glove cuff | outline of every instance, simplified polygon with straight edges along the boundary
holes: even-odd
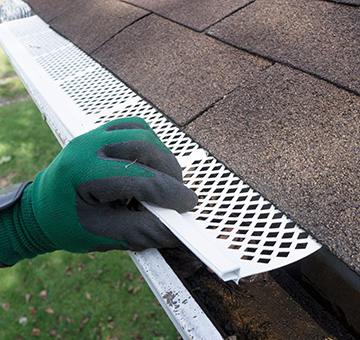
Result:
[[[0,212],[0,263],[7,265],[12,265],[24,258],[31,258],[36,256],[36,255],[56,250],[56,248],[43,232],[40,227],[35,217],[32,205],[32,184],[30,184],[25,188],[20,200],[12,206]]]

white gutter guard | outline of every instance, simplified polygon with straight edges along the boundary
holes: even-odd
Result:
[[[223,280],[232,280],[238,282],[241,278],[281,267],[299,260],[318,250],[321,246],[304,231],[228,169],[194,142],[164,116],[91,58],[70,42],[59,35],[37,16],[31,17],[1,24],[0,38],[3,46],[58,139],[63,146],[73,138],[113,119],[131,116],[138,116],[144,118],[176,156],[183,168],[185,183],[196,192],[199,198],[199,203],[192,213],[181,214],[144,203],[146,207],[159,217],[181,241]]]
[[[0,43],[10,59],[15,69],[61,145],[65,146],[73,137],[87,131],[84,124],[77,117],[82,118],[81,111],[72,101],[70,97],[61,90],[56,82],[49,78],[49,73],[38,64],[38,58],[33,57],[37,49],[48,49],[42,56],[54,57],[50,46],[58,46],[57,52],[76,52],[77,56],[84,59],[76,66],[84,66],[81,62],[88,62],[86,55],[60,37],[48,28],[46,24],[37,16],[25,19],[21,19],[0,25]],[[161,255],[156,249],[150,249],[142,252],[128,252],[137,267],[144,277],[149,286],[178,331],[183,339],[216,340],[224,339]],[[66,74],[73,61],[59,58],[58,61],[63,63],[61,70],[56,71]],[[67,50],[71,46],[71,51]]]

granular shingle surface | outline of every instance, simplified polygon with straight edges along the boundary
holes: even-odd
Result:
[[[256,74],[270,64],[264,60],[221,43],[211,38],[152,14],[140,20],[116,36],[96,52],[93,56],[110,69],[122,79],[130,84],[144,96],[181,125],[225,95],[237,86],[238,82]]]
[[[360,93],[360,8],[342,5],[325,1],[291,0],[258,0],[209,29],[209,33],[224,41],[279,61],[291,64],[298,68],[312,73]]]
[[[79,1],[77,0],[63,0],[59,1],[39,0],[26,0],[26,1],[31,7],[36,14],[42,17],[45,21],[49,21],[53,19],[64,12],[68,7],[77,2]]]
[[[56,30],[60,32],[88,53],[92,52],[107,40],[122,29],[148,13],[147,11],[134,6],[123,3],[118,0],[79,0],[67,9],[64,13],[60,15],[51,22],[51,26]]]
[[[215,0],[209,0],[205,1],[199,0],[127,0],[127,2],[140,6],[184,25],[200,31],[208,27],[234,11],[244,6],[253,1],[254,0],[225,0],[221,1]]]
[[[238,89],[190,124],[186,129],[188,133],[232,168],[245,180],[286,212],[349,265],[360,273],[360,98],[323,81],[281,65],[276,65],[269,68],[251,81],[242,82]]]

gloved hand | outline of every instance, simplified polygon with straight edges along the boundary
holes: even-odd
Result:
[[[38,174],[33,182],[26,187],[20,200],[15,206],[0,212],[0,262],[9,265],[16,263],[19,259],[32,257],[38,254],[60,249],[76,252],[85,252],[97,250],[121,249],[140,250],[147,248],[171,247],[177,245],[177,240],[157,218],[145,209],[132,209],[128,204],[134,201],[145,201],[182,212],[192,209],[197,203],[196,195],[182,184],[181,168],[172,154],[161,142],[145,121],[139,118],[127,118],[113,121],[74,139],[65,147],[46,169]]]

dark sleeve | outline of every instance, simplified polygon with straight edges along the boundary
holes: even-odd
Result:
[[[7,188],[0,190],[0,213],[1,215],[1,211],[15,204],[20,197],[25,188],[30,182],[31,181],[29,181],[18,184],[16,184],[8,188]]]
[[[25,188],[30,182],[28,181],[29,182],[25,182],[18,184],[17,184],[8,188],[0,190],[0,216],[2,211],[10,207],[16,203],[18,201],[22,194]],[[0,263],[0,268],[8,267],[10,266]],[[0,226],[1,228],[1,223]]]

